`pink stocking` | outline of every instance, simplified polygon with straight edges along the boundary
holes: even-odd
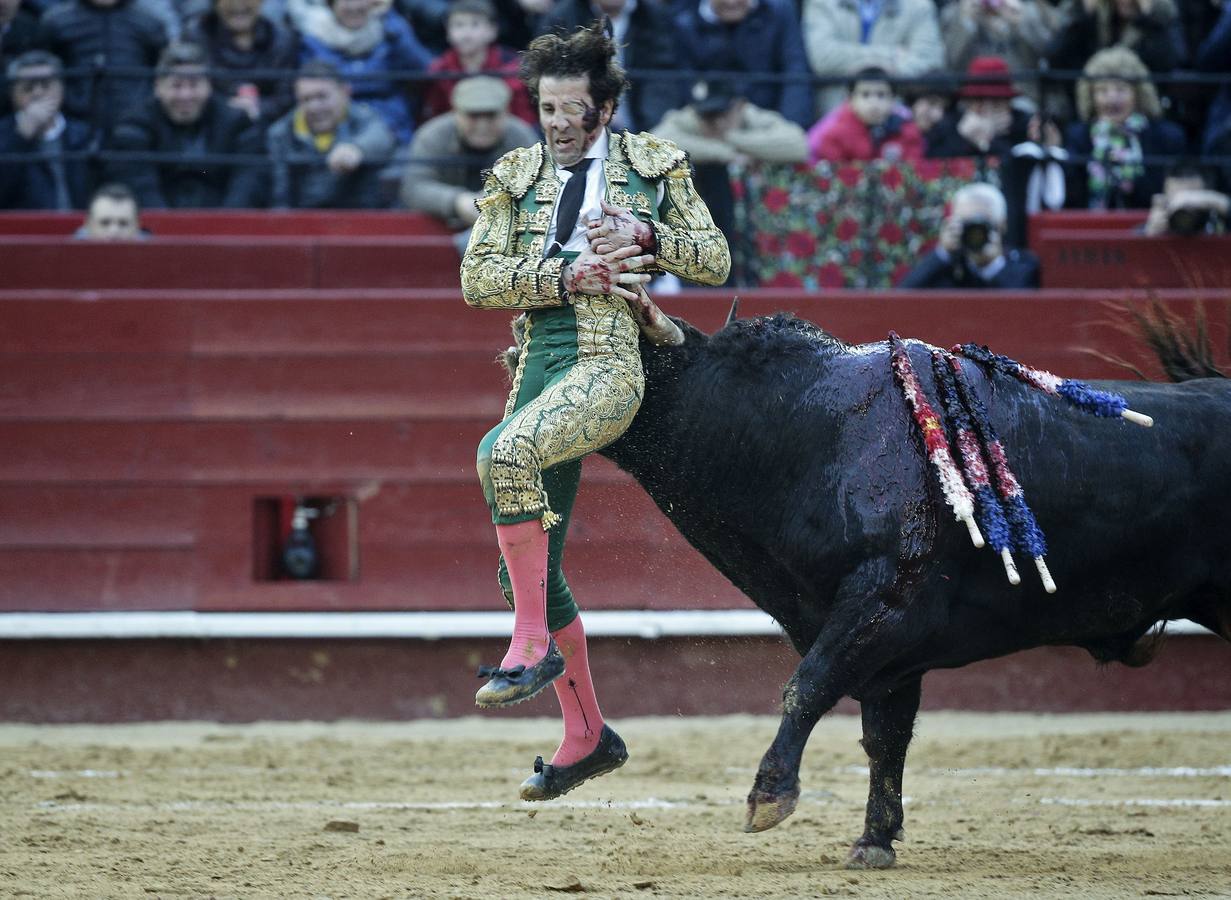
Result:
[[[546,654],[548,647],[548,634],[546,620],[546,583],[548,548],[548,535],[539,519],[508,525],[496,525],[497,537],[511,582],[514,596],[514,626],[510,646],[500,665],[507,669],[520,664],[530,666],[540,661]]]
[[[564,737],[550,764],[557,766],[573,765],[591,753],[597,746],[604,723],[596,698],[588,664],[587,644],[581,618],[577,616],[568,626],[551,633],[566,661],[565,673],[553,683],[564,719]]]

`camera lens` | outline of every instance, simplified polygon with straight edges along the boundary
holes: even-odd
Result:
[[[1206,209],[1179,208],[1172,212],[1168,218],[1168,229],[1171,233],[1181,236],[1192,236],[1204,232],[1210,220],[1210,211]]]
[[[961,243],[964,250],[970,253],[980,253],[989,242],[991,234],[990,226],[983,222],[965,222],[961,234]]]

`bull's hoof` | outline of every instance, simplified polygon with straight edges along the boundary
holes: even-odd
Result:
[[[846,869],[885,869],[893,867],[896,861],[896,854],[891,846],[887,847],[866,842],[862,839],[854,844],[849,853],[845,865]]]
[[[795,811],[799,795],[798,789],[791,792],[776,794],[754,790],[750,794],[747,801],[747,813],[744,829],[746,833],[763,832],[779,824]]]

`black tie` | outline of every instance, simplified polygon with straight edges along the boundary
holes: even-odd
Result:
[[[586,158],[572,166],[564,167],[572,174],[562,192],[559,204],[556,229],[556,238],[547,257],[549,258],[558,254],[571,237],[576,225],[585,191],[588,171],[593,158]]]

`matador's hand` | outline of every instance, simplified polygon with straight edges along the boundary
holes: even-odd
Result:
[[[636,287],[649,281],[651,275],[638,271],[654,263],[654,256],[640,253],[639,247],[630,246],[602,254],[597,253],[592,249],[585,250],[563,268],[561,276],[563,286],[566,291],[590,295],[614,295],[629,301],[637,301]]]
[[[635,246],[645,253],[653,253],[657,250],[655,236],[650,225],[636,217],[629,208],[609,205],[605,200],[601,202],[603,217],[598,220],[590,220],[587,235],[592,249],[600,253]]]
[[[678,325],[660,311],[643,287],[639,285],[637,299],[628,303],[634,318],[638,323],[642,332],[651,343],[657,346],[678,346],[684,343],[685,337]]]

